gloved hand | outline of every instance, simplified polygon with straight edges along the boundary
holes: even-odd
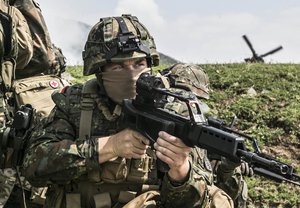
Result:
[[[217,168],[224,173],[230,173],[234,171],[234,169],[241,165],[241,163],[237,162],[233,162],[228,159],[224,157],[221,157],[221,162],[219,167]]]
[[[233,162],[226,158],[222,157],[221,159],[221,163],[219,167],[220,170],[224,173],[230,173],[234,171],[234,169],[240,166],[241,172],[241,173],[243,176],[252,177],[254,175],[254,171],[253,171],[252,167],[250,167],[248,163],[244,161],[240,162],[242,163],[237,163]]]
[[[253,171],[252,167],[250,167],[248,163],[244,161],[242,161],[241,166],[241,171],[242,175],[249,177],[252,177],[254,175],[254,171]]]

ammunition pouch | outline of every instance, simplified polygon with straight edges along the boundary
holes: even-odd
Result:
[[[118,158],[112,161],[107,162],[101,165],[100,170],[93,170],[89,172],[87,176],[83,176],[77,180],[71,182],[63,188],[66,194],[66,207],[81,207],[77,205],[79,204],[83,206],[91,203],[95,203],[96,207],[111,207],[117,204],[117,208],[123,206],[127,203],[132,200],[138,195],[149,191],[158,190],[159,188],[157,177],[156,158],[151,155],[153,152],[150,148],[144,158],[140,159],[130,159]]]
[[[99,172],[100,176],[100,180],[109,183],[120,183],[125,181],[129,172],[130,160],[125,160],[127,159],[123,158],[118,157],[118,158],[112,161],[107,162],[103,164],[102,165],[101,169]]]
[[[63,195],[58,201],[55,195],[63,189],[65,191],[66,207],[68,208],[83,207],[87,207],[91,204],[95,204],[95,207],[103,208],[110,207],[122,207],[129,202],[134,199],[141,194],[153,191],[159,191],[159,185],[147,185],[128,183],[113,184],[107,183],[97,183],[86,181],[80,181],[75,183],[72,182],[64,187],[64,188],[56,186],[48,193],[52,193],[48,197],[54,197],[54,201],[47,200],[47,207],[58,207],[58,204],[62,203]]]
[[[156,158],[155,154],[151,148],[147,149],[147,154],[143,158],[139,159],[127,159],[118,157],[114,160],[106,162],[102,164],[100,170],[91,170],[88,174],[89,181],[98,182],[102,182],[114,184],[122,183],[124,182],[129,183],[131,182],[139,184],[153,184],[157,181],[157,177]]]
[[[20,106],[28,103],[32,104],[32,106],[36,111],[36,117],[41,118],[47,116],[51,111],[55,105],[51,98],[52,93],[57,90],[60,90],[68,84],[59,77],[52,75],[42,75],[40,76],[36,76],[22,79],[14,80],[13,85],[13,90],[15,95],[16,106]]]

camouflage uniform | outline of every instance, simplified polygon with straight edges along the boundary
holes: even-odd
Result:
[[[0,207],[3,207],[5,204],[11,193],[15,183],[15,172],[11,169],[3,169],[5,170],[0,169],[0,203]]]
[[[30,62],[33,52],[32,41],[28,25],[27,26],[26,20],[18,9],[9,5],[8,1],[2,0],[0,2],[1,21],[0,28],[1,33],[0,36],[0,46],[1,68],[1,74],[2,82],[6,82],[9,88],[12,84],[12,74],[14,62],[17,66],[23,67]],[[7,168],[5,169],[0,169],[0,207],[3,207],[10,195],[14,187],[16,181],[15,172],[12,168]],[[0,92],[1,95],[0,98],[1,105],[0,112],[2,118],[1,123],[1,127],[0,131],[1,133],[6,129],[5,122],[5,118],[4,113],[6,109],[6,105],[4,101],[4,96],[3,92]],[[4,20],[9,18],[11,16],[11,22]],[[3,156],[1,153],[1,161],[3,161]],[[15,61],[11,62],[12,58]]]
[[[158,185],[162,185],[162,196],[166,207],[183,207],[183,203],[189,207],[196,202],[203,203],[206,199],[206,181],[211,181],[212,179],[207,166],[201,166],[200,164],[208,164],[204,157],[198,157],[204,153],[194,152],[191,158],[191,164],[194,164],[188,182],[180,187],[180,192],[172,185],[166,176],[159,176],[156,167],[156,163],[154,153],[152,149],[148,149],[148,154],[142,159],[136,159],[126,160],[122,158],[100,165],[95,158],[97,154],[96,143],[92,138],[110,135],[119,129],[117,120],[113,121],[108,120],[103,113],[106,109],[113,109],[115,107],[99,98],[95,104],[100,107],[93,110],[93,114],[91,132],[91,138],[87,140],[84,138],[79,138],[79,125],[80,111],[81,85],[75,85],[67,89],[65,93],[57,94],[53,96],[56,104],[56,108],[47,119],[46,128],[41,127],[33,133],[31,147],[26,157],[23,165],[26,169],[26,175],[29,181],[36,185],[45,185],[45,183],[51,184],[47,201],[46,207],[51,207],[57,204],[56,197],[61,197],[60,200],[68,195],[71,190],[76,193],[85,194],[86,189],[80,189],[78,184],[83,184],[89,187],[90,194],[95,197],[108,192],[112,198],[112,205],[118,203],[124,205],[125,199],[119,199],[121,191],[127,191],[129,188],[134,195],[143,193],[147,190],[146,186],[153,186],[154,190],[158,189]],[[199,196],[194,198],[189,198],[189,194]],[[181,196],[181,192],[187,192],[186,195]],[[37,160],[34,158],[42,158],[42,160]],[[84,208],[89,206],[81,204]],[[47,168],[43,170],[42,166]],[[197,197],[203,197],[203,200]],[[58,193],[63,195],[57,196]],[[67,190],[65,194],[63,190]],[[176,202],[180,204],[172,204]],[[60,165],[57,165],[58,160]],[[64,207],[62,202],[61,207]],[[118,182],[111,182],[114,180]],[[82,196],[86,198],[89,196]]]
[[[179,183],[171,180],[166,173],[158,171],[156,155],[152,146],[148,147],[145,154],[139,159],[128,159],[120,157],[99,164],[98,157],[98,138],[114,134],[122,129],[119,122],[120,105],[108,97],[99,69],[109,62],[118,61],[123,58],[132,59],[145,56],[149,65],[158,65],[159,58],[152,38],[144,26],[133,16],[125,15],[121,17],[104,18],[92,28],[83,54],[84,60],[84,75],[97,73],[97,79],[90,80],[83,85],[77,84],[65,89],[60,93],[56,93],[52,96],[56,106],[47,119],[33,132],[26,153],[23,165],[23,172],[29,181],[36,186],[48,185],[48,189],[45,207],[171,207],[207,207],[213,204],[209,190],[216,190],[222,200],[223,207],[232,207],[232,202],[229,196],[217,189],[211,189],[212,177],[209,161],[201,150],[195,149],[191,152],[189,160],[190,169],[185,181]],[[88,128],[87,134],[82,134],[81,130]],[[119,52],[125,48],[125,53]]]
[[[38,3],[33,0],[13,0],[13,6],[17,8],[24,16],[30,29],[30,33],[32,38],[33,52],[33,56],[28,64],[23,67],[16,67],[16,77],[17,79],[29,77],[34,76],[41,74],[59,74],[61,69],[60,68],[60,64],[55,53],[56,49],[54,45],[52,44],[49,33]]]
[[[208,106],[202,101],[209,98],[209,79],[206,73],[200,66],[192,64],[187,64],[179,63],[169,67],[162,72],[170,81],[171,87],[175,87],[171,90],[183,93],[188,93],[181,89],[184,89],[194,93],[199,98],[199,102],[202,113],[206,114],[209,110]],[[243,173],[239,164],[234,163],[222,158],[222,162],[212,160],[213,167],[215,176],[215,184],[227,193],[234,201],[236,207],[246,207],[246,204],[248,196],[248,190],[247,185],[243,177]],[[178,100],[169,103],[165,106],[168,110],[184,116],[188,116],[186,104]]]
[[[216,186],[217,186],[226,192],[234,201],[234,203],[235,207],[239,207],[240,208],[244,207],[245,208],[247,207],[248,191],[248,187],[246,181],[244,180],[243,173],[241,170],[241,166],[239,166],[223,158],[222,159],[221,163],[217,165],[216,170],[216,182],[215,180]]]
[[[54,106],[50,96],[54,89],[48,84],[52,79],[59,82],[58,89],[67,83],[61,83],[61,80],[55,76],[50,77],[46,80],[38,76],[44,74],[59,75],[64,68],[64,64],[61,60],[64,56],[52,45],[49,34],[38,4],[33,0],[0,0],[1,21],[0,28],[0,54],[2,63],[1,70],[1,83],[2,87],[5,91],[5,95],[1,91],[0,102],[0,112],[1,122],[0,137],[3,137],[3,132],[7,129],[6,122],[9,126],[10,115],[13,115],[20,106],[26,103],[30,103],[36,108],[37,112],[36,123],[42,117],[47,115]],[[23,203],[21,185],[13,186],[17,183],[15,169],[7,168],[0,171],[0,177],[1,186],[0,195],[0,206],[3,206],[10,196],[10,198],[4,207],[22,207]],[[29,198],[39,200],[36,194],[31,197],[30,186],[22,177],[23,188],[25,188],[25,195],[28,200],[27,205],[31,207],[35,206]],[[11,106],[3,98],[16,101]],[[4,21],[11,18],[11,22]]]
[[[223,158],[221,163],[218,161],[212,161],[214,173],[215,180],[214,181],[215,185],[225,191],[234,201],[235,207],[246,207],[246,204],[248,196],[248,192],[247,185],[245,181],[240,167],[235,167],[240,165],[238,164],[232,163],[224,158]],[[175,101],[171,103],[167,103],[165,107],[168,111],[181,115],[188,118],[189,114],[186,105],[186,104],[179,100],[175,100]],[[185,90],[175,88],[170,90],[182,94],[187,93]],[[197,110],[192,106],[192,112]],[[200,108],[204,105],[200,103]],[[205,154],[207,154],[206,152],[205,150]]]

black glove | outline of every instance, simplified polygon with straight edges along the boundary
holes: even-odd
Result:
[[[232,173],[234,170],[236,168],[242,164],[239,162],[233,162],[228,159],[224,157],[221,157],[221,163],[219,167],[220,170],[224,173]]]
[[[241,167],[241,172],[243,176],[252,177],[254,175],[254,171],[253,171],[252,167],[250,167],[248,163],[243,161],[242,160]]]

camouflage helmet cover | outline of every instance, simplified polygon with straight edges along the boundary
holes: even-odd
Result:
[[[179,63],[174,65],[169,68],[169,77],[171,81],[171,86],[173,83],[174,87],[186,89],[191,91],[197,95],[195,96],[202,98],[209,99],[209,80],[208,76],[205,72],[200,66],[193,64],[187,64]]]
[[[103,65],[112,62],[118,62],[129,59],[145,57],[150,65],[157,66],[159,63],[159,55],[156,49],[154,40],[144,25],[140,23],[137,17],[129,15],[123,15],[120,17],[113,17],[101,18],[99,22],[95,25],[93,27],[90,32],[83,52],[84,70],[84,75],[88,75],[96,73]]]

